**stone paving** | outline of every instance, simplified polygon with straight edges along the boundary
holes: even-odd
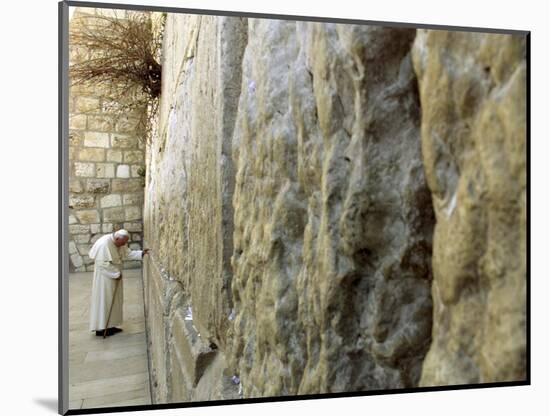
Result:
[[[98,337],[88,330],[91,288],[93,274],[88,272],[69,274],[69,409],[76,409],[151,404],[144,317],[141,269],[124,270],[124,296],[122,332],[106,338]]]

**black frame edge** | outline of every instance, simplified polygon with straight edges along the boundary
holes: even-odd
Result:
[[[67,210],[68,198],[68,146],[66,146],[68,134],[68,103],[69,99],[68,82],[68,69],[69,65],[68,52],[69,14],[69,4],[65,1],[60,1],[58,5],[58,131],[58,244],[59,251],[58,256],[58,414],[65,415],[69,410],[68,373],[68,288],[66,284],[68,275],[68,214]]]
[[[316,394],[292,396],[282,396],[229,400],[187,402],[169,403],[146,405],[107,407],[69,410],[66,414],[71,415],[106,413],[136,411],[157,410],[216,406],[260,403],[313,400],[358,397],[363,397],[375,395],[386,395],[410,393],[417,393],[466,390],[485,388],[526,386],[530,384],[528,381],[514,381],[512,382],[503,382],[476,384],[450,385],[444,386],[422,387],[387,390],[376,390],[368,391]]]

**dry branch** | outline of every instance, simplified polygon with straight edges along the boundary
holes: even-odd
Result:
[[[160,60],[163,29],[155,31],[149,13],[127,11],[125,18],[97,15],[87,15],[75,16],[71,23],[69,42],[70,49],[75,52],[76,59],[71,63],[69,73],[72,86],[82,85],[103,90],[109,99],[104,109],[118,117],[129,114],[139,114],[139,120],[136,127],[136,133],[143,133],[142,139],[150,137],[153,117],[156,117],[161,89],[161,67]]]

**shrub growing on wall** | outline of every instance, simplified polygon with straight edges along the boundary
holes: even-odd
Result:
[[[150,13],[127,11],[117,11],[117,14],[107,15],[96,14],[90,15],[85,14],[74,17],[71,23],[69,43],[72,50],[77,51],[78,58],[70,66],[70,76],[71,86],[83,85],[101,89],[109,99],[104,104],[105,110],[119,116],[135,113],[139,115],[136,131],[146,137],[150,137],[152,125],[151,120],[156,116],[161,88],[161,66],[160,61],[164,16],[154,23]]]

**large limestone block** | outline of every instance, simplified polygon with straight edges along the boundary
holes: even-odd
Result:
[[[125,212],[123,207],[114,207],[112,208],[107,208],[103,210],[103,221],[108,222],[123,222],[125,219]]]
[[[418,75],[422,110],[422,146],[427,180],[432,193],[437,222],[434,235],[433,256],[434,281],[432,291],[434,302],[433,341],[423,366],[421,385],[437,385],[519,380],[526,377],[526,324],[525,320],[526,280],[526,84],[525,36],[516,35],[484,34],[420,30],[414,45],[414,66]]]
[[[130,232],[141,232],[143,228],[142,224],[139,222],[132,222],[126,223],[125,221],[124,225],[124,229],[125,229]]]
[[[85,129],[87,124],[87,119],[86,115],[80,114],[70,114],[69,119],[69,125],[70,129]]]
[[[96,97],[80,96],[75,98],[75,102],[76,100],[75,107],[76,111],[86,113],[92,112],[100,110],[100,100]]]
[[[81,161],[102,162],[105,158],[105,150],[102,148],[84,148],[79,151],[78,155],[78,159]]]
[[[233,165],[231,159],[231,143],[241,85],[241,70],[242,58],[246,44],[246,20],[238,18],[212,17],[202,17],[200,26],[194,60],[194,64],[198,69],[193,78],[192,91],[193,111],[189,114],[191,131],[189,148],[188,181],[189,244],[189,255],[193,260],[193,266],[188,275],[194,321],[201,334],[223,348],[231,310],[231,270],[230,259],[233,249],[233,215],[231,195],[234,178]]]
[[[174,14],[168,14],[165,29],[165,36],[163,41],[162,90],[157,134],[148,149],[146,185],[144,196],[144,238],[166,271],[172,278],[185,282],[188,277],[191,259],[188,253],[187,163],[189,156],[187,150],[191,134],[189,124],[190,110],[195,108],[191,100],[191,94],[194,71],[193,59],[182,52],[184,48],[194,48],[193,35],[201,16]],[[188,284],[183,288],[188,293]]]
[[[125,207],[125,221],[131,221],[140,220],[142,217],[141,211],[140,207],[135,206],[131,206],[129,207]]]
[[[130,169],[129,165],[118,165],[116,171],[116,176],[119,178],[129,178],[130,176]]]
[[[83,140],[83,135],[81,132],[75,131],[71,128],[69,134],[68,140],[70,146],[78,147],[82,145],[84,138]]]
[[[143,162],[143,160],[144,156],[143,151],[137,150],[131,150],[133,151],[128,151],[124,152],[123,159],[124,163],[130,164],[135,163],[139,163]]]
[[[196,387],[205,370],[213,360],[216,354],[216,350],[211,348],[209,342],[203,338],[193,325],[193,320],[186,317],[186,312],[184,308],[174,312],[171,322],[172,346],[172,350],[177,354],[180,365],[184,367],[186,376],[191,384]]]
[[[107,133],[86,131],[84,134],[84,146],[89,147],[96,147],[109,148],[109,134]]]
[[[178,353],[179,349],[178,345],[175,344],[170,346],[166,352],[169,353],[170,359],[169,386],[169,394],[167,402],[174,403],[186,402],[191,401],[192,394],[194,389],[189,377],[187,375],[185,371],[185,367],[180,360]]]
[[[71,195],[69,198],[69,207],[72,208],[78,209],[85,208],[91,208],[95,207],[95,199],[93,195]]]
[[[135,165],[131,165],[130,168],[130,175],[132,178],[136,178],[144,176],[145,172],[143,165],[139,164]]]
[[[118,194],[111,194],[105,196],[101,198],[100,202],[101,208],[105,208],[116,207],[123,205],[122,204],[121,196]]]
[[[124,197],[124,204],[141,204],[144,198],[144,246],[151,247],[169,281],[180,283],[185,306],[193,306],[193,326],[201,336],[201,343],[218,351],[215,367],[201,360],[209,354],[193,354],[193,331],[181,324],[181,312],[176,309],[163,322],[155,321],[155,325],[164,325],[171,336],[166,343],[151,346],[154,356],[164,356],[171,364],[171,371],[155,370],[156,363],[153,359],[153,372],[164,379],[165,386],[160,384],[158,395],[169,397],[176,401],[214,397],[230,397],[222,354],[231,308],[231,270],[230,259],[232,252],[232,180],[231,139],[240,89],[240,70],[242,54],[246,43],[246,19],[187,15],[168,15],[163,46],[163,88],[160,106],[158,133],[147,150],[146,191],[138,202],[131,193]],[[195,384],[201,381],[201,391],[212,382],[217,392],[194,394]],[[132,154],[125,150],[124,160],[134,164],[142,160],[128,160]],[[132,177],[139,172],[139,164],[131,167]],[[203,371],[209,374],[209,380],[202,382]],[[167,294],[162,301],[174,304]]]
[[[82,234],[89,233],[90,229],[90,227],[89,225],[85,225],[75,224],[73,225],[69,225],[69,234],[73,235],[74,234]]]
[[[123,197],[123,204],[126,205],[143,205],[143,196],[142,192],[137,194],[124,194]]]
[[[229,372],[224,358],[222,354],[218,352],[210,364],[205,370],[198,384],[193,390],[191,400],[196,401],[227,400],[232,400],[239,399],[239,386],[233,374]]]
[[[227,360],[240,377],[245,397],[412,387],[418,383],[422,361],[430,342],[432,309],[430,252],[434,217],[422,166],[418,94],[410,54],[416,31],[405,29],[249,19],[247,48],[244,55],[241,93],[233,141],[233,155],[236,168],[233,270],[234,331]]]
[[[121,133],[135,133],[139,125],[140,119],[139,117],[131,116],[125,116],[119,118],[116,123],[115,127],[115,131]]]
[[[99,178],[111,178],[115,177],[115,168],[113,163],[97,163],[96,166],[96,177]]]
[[[74,241],[69,241],[69,254],[75,254],[77,251],[77,249]]]
[[[143,185],[141,179],[112,179],[112,192],[134,192],[143,191]]]
[[[88,224],[95,223],[99,222],[99,212],[96,210],[81,210],[79,211],[75,211],[75,214],[81,224]]]
[[[113,118],[107,115],[89,115],[87,122],[87,129],[92,131],[103,132],[109,132],[113,131],[114,127]]]
[[[230,257],[232,253],[232,224],[231,191],[232,181],[231,140],[240,87],[240,64],[246,41],[246,19],[183,15],[170,15],[167,20],[163,69],[163,88],[159,124],[159,136],[152,144],[147,169],[147,184],[144,209],[145,239],[154,251],[168,274],[181,282],[194,314],[194,322],[203,337],[221,346],[224,341],[231,311],[230,270]],[[128,163],[141,162],[137,159],[128,160],[133,153],[126,151],[123,159]]]
[[[151,261],[147,255],[143,261],[144,295],[146,326],[148,337],[149,364],[152,392],[152,403],[168,403],[168,380],[169,362],[167,362],[167,350],[166,337],[164,297],[162,295],[162,278],[159,271]]]
[[[86,191],[95,194],[99,194],[108,193],[109,191],[109,180],[105,179],[91,179],[86,182]]]
[[[84,188],[81,181],[75,178],[71,177],[69,179],[69,192],[72,194],[77,194],[82,193],[84,192]]]
[[[146,323],[149,336],[150,366],[153,383],[153,402],[158,403],[164,403],[189,399],[193,381],[191,376],[181,358],[183,352],[190,344],[188,339],[182,338],[181,326],[174,325],[176,315],[183,311],[184,299],[184,293],[181,282],[171,279],[166,270],[160,266],[154,255],[144,257],[144,280],[146,319]],[[181,339],[179,342],[173,339]]]
[[[116,148],[126,149],[129,148],[136,148],[137,144],[137,138],[134,136],[129,135],[125,134],[113,134],[111,140],[111,147]]]
[[[88,243],[90,240],[90,234],[76,234],[72,236],[75,242],[80,244],[84,243]]]
[[[106,155],[106,160],[109,162],[122,162],[122,151],[120,150],[108,149]]]
[[[74,174],[79,177],[95,177],[95,164],[93,163],[89,163],[75,162],[74,165]]]

